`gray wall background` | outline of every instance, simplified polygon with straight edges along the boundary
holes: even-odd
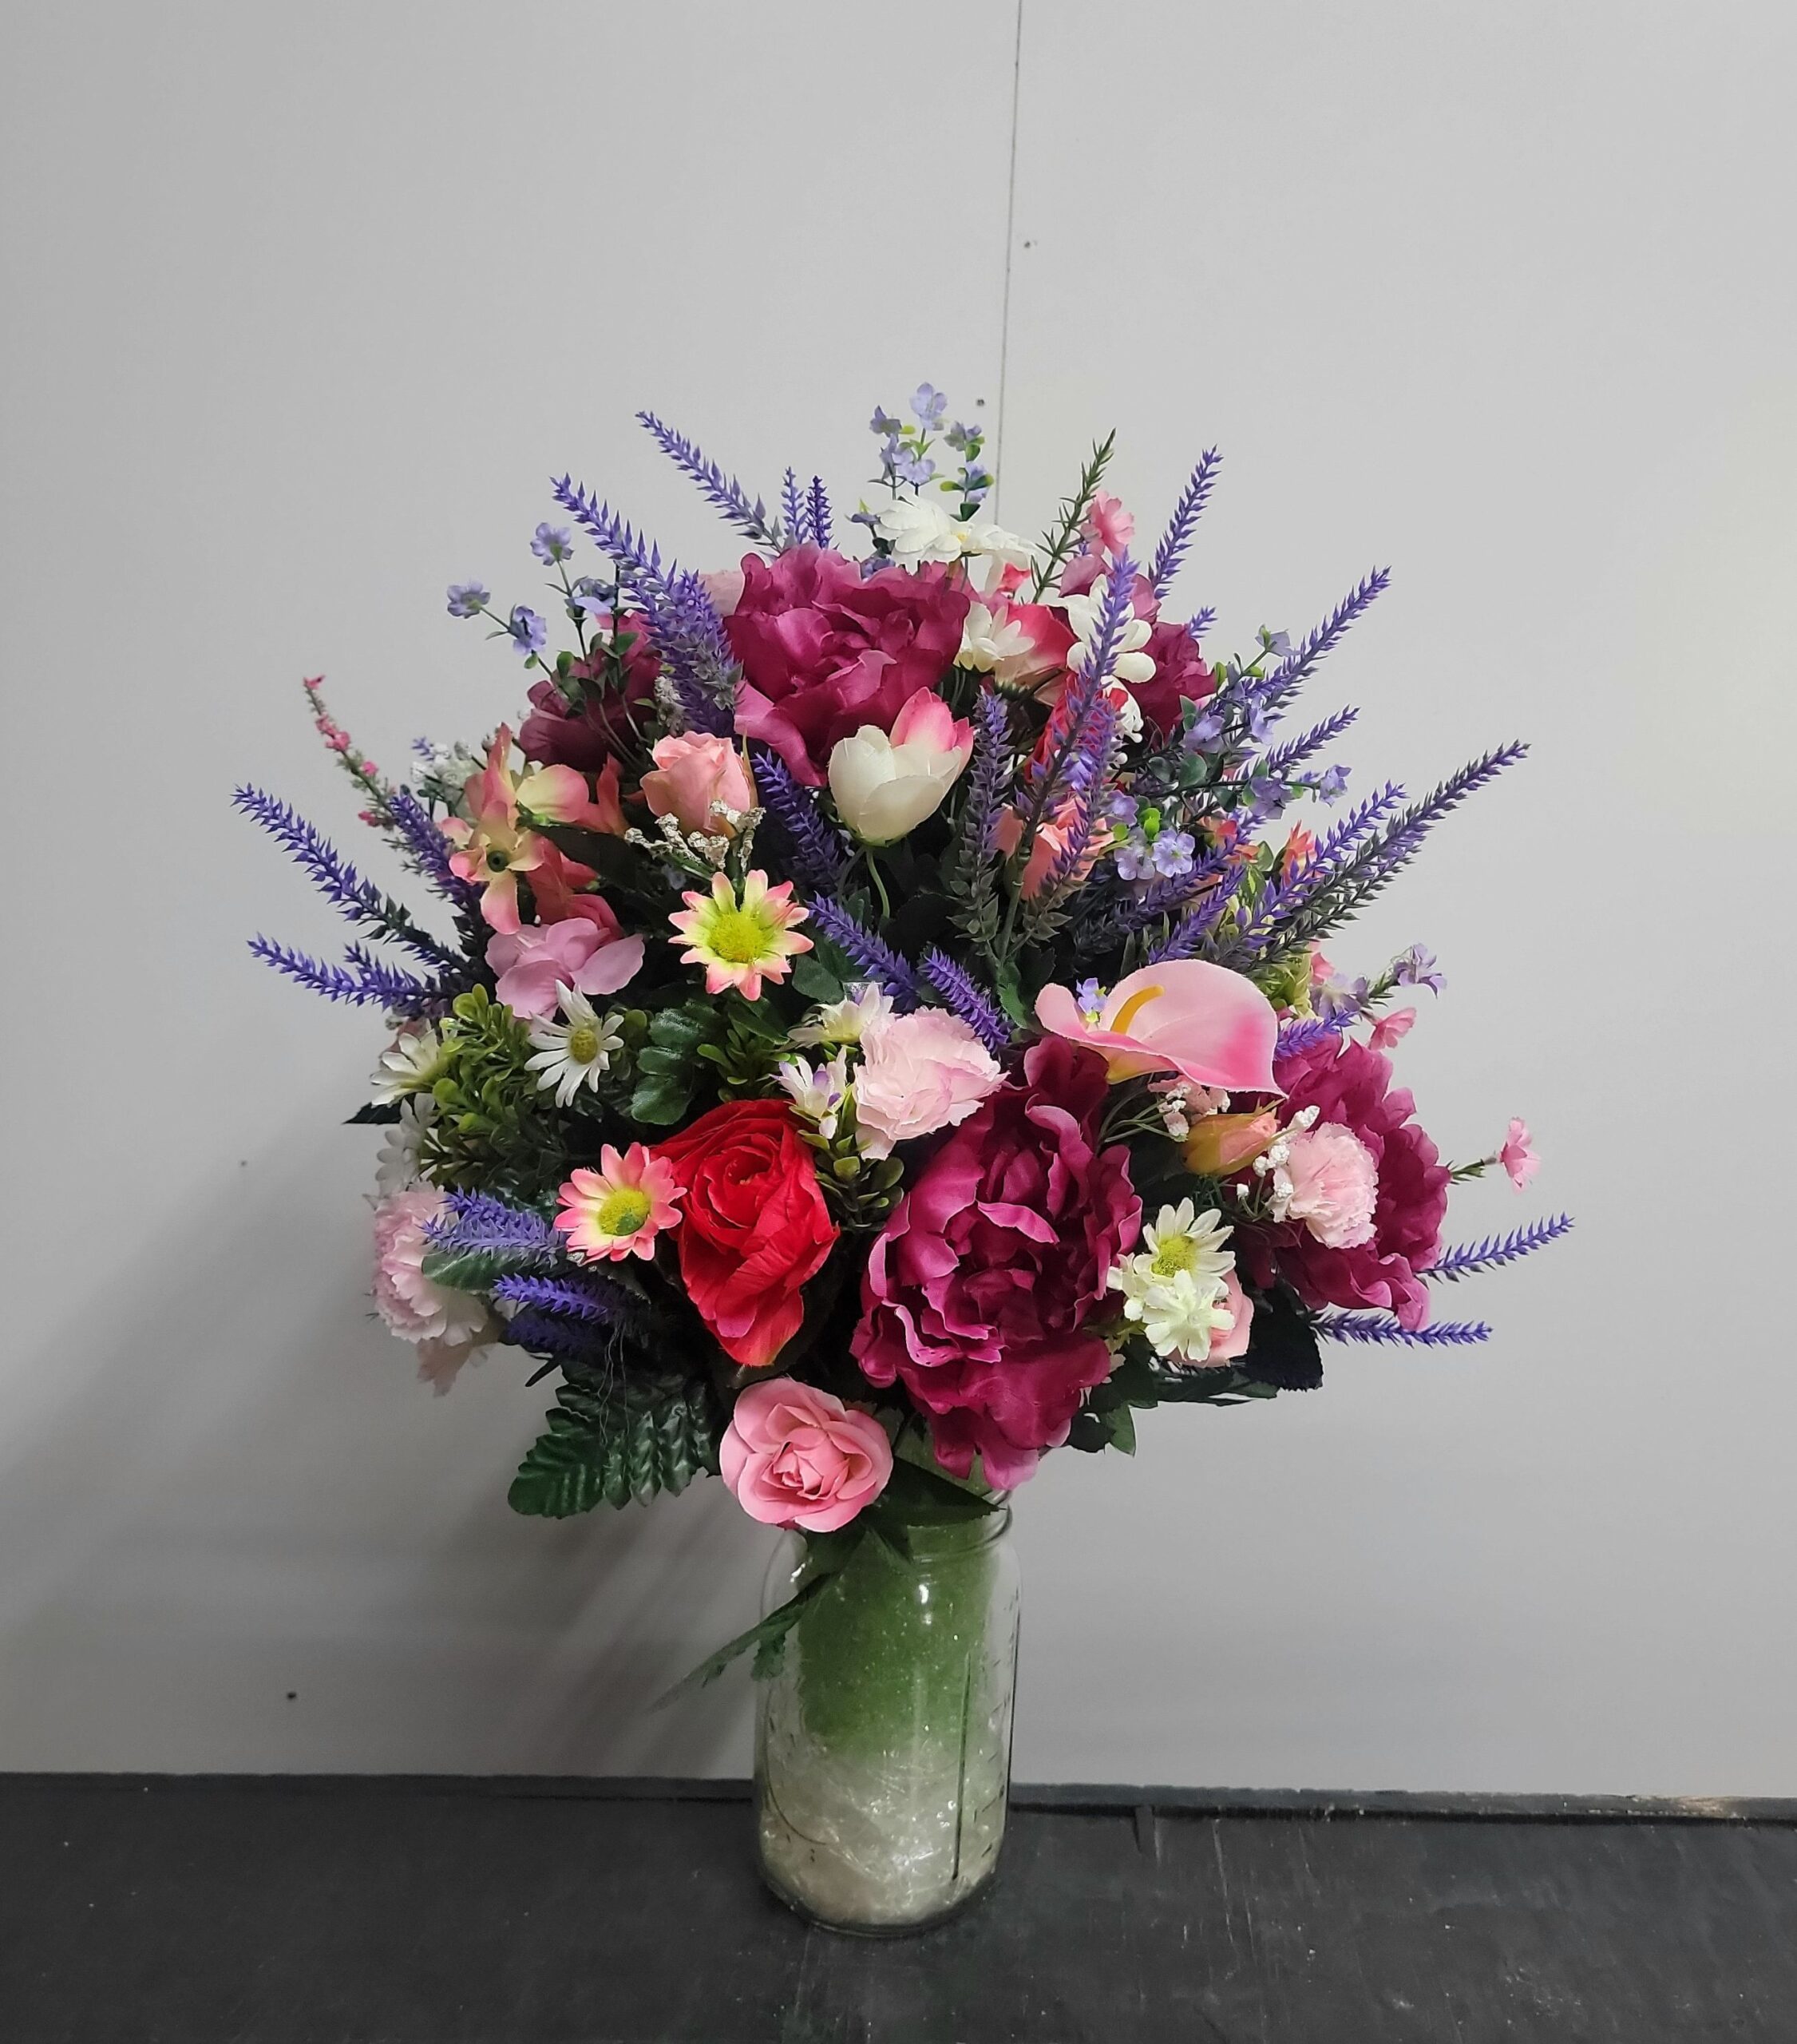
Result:
[[[1225,474],[1182,593],[1220,606],[1219,646],[1312,622],[1375,561],[1396,580],[1316,688],[1317,711],[1356,700],[1359,775],[1428,784],[1475,749],[1521,732],[1536,755],[1463,816],[1335,953],[1362,970],[1420,937],[1451,976],[1402,1053],[1427,1120],[1450,1154],[1472,1155],[1523,1111],[1548,1159],[1530,1199],[1473,1187],[1456,1204],[1457,1236],[1568,1206],[1581,1228],[1564,1247],[1459,1298],[1500,1328],[1482,1353],[1342,1353],[1321,1396],[1152,1421],[1135,1460],[1055,1457],[1019,1503],[1027,1606],[1016,1761],[1024,1777],[1465,1789],[1797,1793],[1790,1186],[1797,287],[1790,124],[1797,30],[1782,5],[1024,5],[1011,235],[1013,6],[506,7],[374,4],[15,6],[4,26],[4,664],[9,741],[5,1337],[0,1362],[0,1765],[19,1768],[741,1772],[747,1763],[747,1684],[655,1716],[645,1700],[745,1619],[767,1548],[718,1487],[649,1512],[551,1527],[511,1518],[504,1487],[544,1402],[501,1361],[433,1401],[367,1313],[365,1227],[374,1135],[342,1128],[376,1048],[376,1024],[285,989],[243,950],[253,929],[327,943],[335,925],[225,802],[236,778],[270,784],[347,842],[360,834],[301,713],[303,672],[382,762],[419,731],[477,733],[520,692],[513,660],[441,615],[445,581],[473,571],[524,596],[546,477],[571,466],[691,557],[730,558],[727,537],[630,422],[648,404],[768,489],[788,459],[852,492],[869,459],[865,417],[926,378],[996,414],[1006,257],[1012,259],[1002,512],[1036,531],[1096,432],[1122,429],[1117,482],[1152,530],[1201,445],[1221,444]]]

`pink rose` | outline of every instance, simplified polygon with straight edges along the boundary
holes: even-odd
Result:
[[[1300,1220],[1320,1243],[1332,1248],[1354,1248],[1372,1238],[1378,1171],[1370,1151],[1350,1130],[1338,1122],[1321,1122],[1310,1130],[1292,1130],[1286,1138],[1287,1159],[1275,1177],[1275,1198],[1281,1218]]]
[[[898,1143],[959,1125],[1003,1082],[1003,1072],[973,1030],[959,1017],[925,1008],[910,1014],[889,1016],[865,1029],[861,1039],[862,1061],[854,1080],[855,1108],[862,1151],[869,1156],[885,1159]]]
[[[731,835],[732,829],[711,814],[715,807],[746,813],[754,806],[755,790],[745,761],[726,739],[712,735],[689,734],[663,737],[653,747],[655,769],[642,776],[641,789],[655,816],[673,815],[685,832]]]
[[[598,896],[581,896],[565,921],[520,927],[516,933],[495,934],[486,948],[486,961],[497,976],[497,999],[519,1016],[534,1019],[552,1016],[557,1005],[556,986],[564,984],[586,995],[607,995],[618,991],[633,977],[643,963],[643,941],[639,936],[624,936],[614,913]]]
[[[754,1382],[739,1392],[718,1454],[722,1477],[746,1512],[760,1523],[817,1533],[837,1531],[879,1496],[892,1475],[893,1456],[886,1433],[872,1414],[848,1407],[834,1395],[788,1377]]]
[[[750,554],[742,560],[743,588],[724,628],[745,678],[738,692],[737,728],[778,751],[798,779],[813,787],[824,785],[832,748],[865,725],[889,733],[902,706],[920,690],[935,687],[955,664],[969,606],[968,593],[937,565],[916,571],[886,567],[866,576],[841,555],[807,546],[790,549],[770,561]]]
[[[1228,1333],[1213,1333],[1204,1368],[1233,1363],[1245,1353],[1249,1344],[1254,1308],[1252,1300],[1247,1296],[1233,1269],[1224,1278],[1225,1297],[1233,1316],[1233,1324]]]

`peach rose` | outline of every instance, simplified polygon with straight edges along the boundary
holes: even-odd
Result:
[[[655,816],[672,815],[685,832],[730,835],[732,830],[713,810],[723,808],[744,814],[755,806],[755,789],[746,761],[724,738],[712,735],[691,733],[662,738],[652,749],[655,768],[643,775],[640,787]]]

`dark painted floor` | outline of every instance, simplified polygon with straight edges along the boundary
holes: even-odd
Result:
[[[763,1895],[752,1873],[748,1811],[727,1786],[656,1800],[647,1784],[0,1777],[0,2038],[6,2044],[1013,2044],[1082,2040],[1285,2044],[1623,2041],[1797,2040],[1797,1826],[1790,1806],[1747,1805],[1716,1821],[1542,1803],[1506,1816],[1435,1813],[1417,1799],[1214,1798],[1153,1791],[1021,1792],[998,1888],[963,1919],[911,1941],[872,1943],[810,1931]]]

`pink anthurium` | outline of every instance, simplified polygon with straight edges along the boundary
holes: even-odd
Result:
[[[1046,1031],[1102,1052],[1113,1081],[1154,1072],[1173,1071],[1193,1084],[1244,1091],[1278,1092],[1271,1068],[1279,1022],[1269,1001],[1250,980],[1224,967],[1199,961],[1178,960],[1143,969],[1122,979],[1097,1005],[1084,1008],[1067,987],[1050,984],[1037,996],[1036,1016]]]

